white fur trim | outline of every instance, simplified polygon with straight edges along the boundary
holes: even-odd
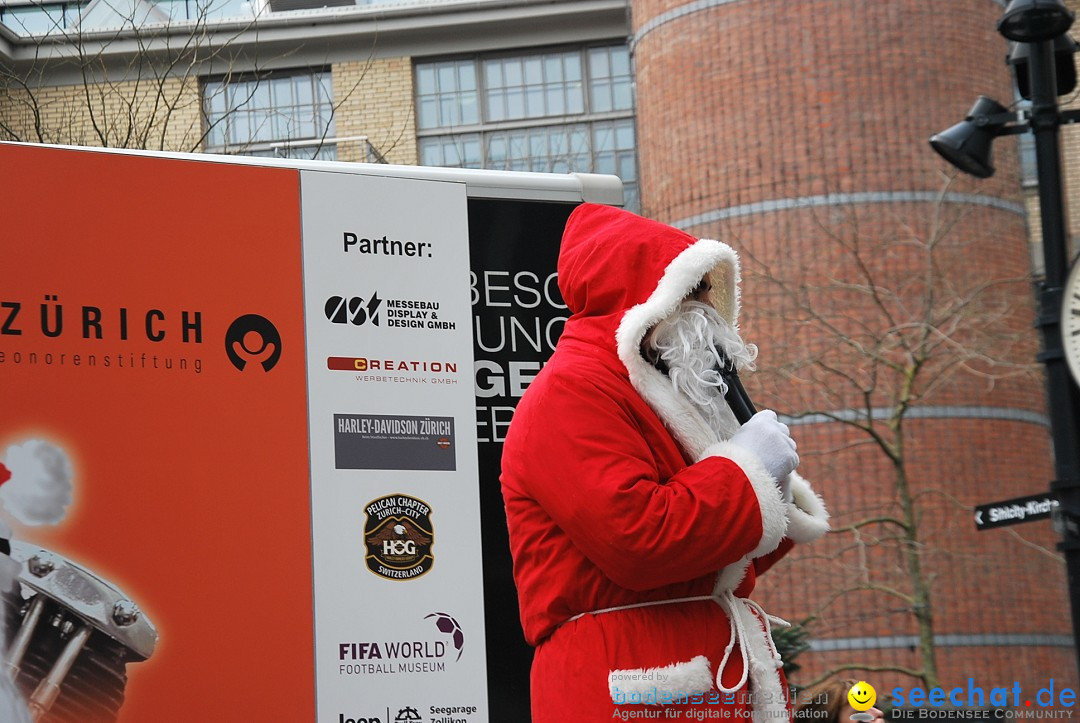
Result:
[[[672,700],[679,698],[705,694],[712,688],[713,681],[710,662],[707,657],[700,655],[688,661],[655,668],[641,668],[609,671],[609,691],[613,702],[617,704],[630,703],[657,703],[658,698]]]
[[[744,448],[729,442],[719,442],[706,449],[706,456],[718,456],[728,458],[737,464],[746,475],[757,497],[762,521],[762,534],[758,545],[747,557],[756,558],[774,551],[787,532],[788,526],[787,510],[775,478],[767,472],[757,456]]]
[[[772,658],[771,641],[766,640],[766,632],[762,622],[745,603],[739,601],[735,606],[736,612],[741,618],[747,634],[746,646],[749,660],[744,662],[749,668],[749,677],[751,689],[753,693],[753,723],[785,723],[789,720],[785,692],[781,684],[778,670]]]
[[[739,306],[739,265],[737,256],[732,248],[718,241],[702,239],[687,248],[668,265],[655,290],[646,301],[628,310],[621,320],[616,334],[617,354],[627,369],[632,385],[662,420],[686,452],[694,459],[700,459],[707,447],[717,441],[717,433],[710,429],[704,418],[691,402],[676,392],[668,378],[642,357],[640,347],[647,331],[674,311],[706,273],[714,287],[709,300],[727,322],[737,330]],[[724,430],[719,430],[722,437],[727,438],[740,426],[729,411]]]
[[[713,590],[713,596],[718,596],[725,592],[733,592],[743,580],[750,563],[749,558],[745,557],[741,560],[731,564],[723,568],[717,575]]]
[[[787,534],[794,542],[807,543],[817,539],[829,531],[829,514],[821,497],[815,493],[808,482],[796,473],[792,473],[789,479],[793,500],[788,505],[789,524]]]

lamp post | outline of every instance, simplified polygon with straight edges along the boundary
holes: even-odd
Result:
[[[959,169],[982,178],[993,174],[989,145],[995,136],[1030,132],[1034,133],[1045,274],[1039,288],[1039,311],[1036,323],[1042,334],[1042,351],[1037,357],[1045,366],[1048,407],[1054,453],[1055,478],[1049,488],[1060,504],[1054,522],[1062,537],[1058,547],[1065,554],[1076,652],[1080,656],[1080,390],[1071,378],[1064,355],[1060,324],[1063,289],[1069,265],[1061,168],[1060,125],[1080,121],[1080,111],[1059,111],[1057,97],[1076,84],[1075,72],[1069,77],[1076,45],[1065,34],[1075,18],[1060,0],[1011,0],[997,28],[1001,34],[1019,45],[1011,56],[1024,58],[1024,62],[1013,62],[1021,90],[1030,92],[1031,108],[1027,115],[1011,113],[991,99],[980,97],[963,122],[931,138],[932,147]],[[1063,88],[1056,65],[1062,65]]]

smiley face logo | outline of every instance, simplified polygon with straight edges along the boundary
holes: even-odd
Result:
[[[864,681],[859,681],[848,691],[848,700],[851,706],[857,711],[863,712],[873,707],[876,701],[876,691],[871,685]]]

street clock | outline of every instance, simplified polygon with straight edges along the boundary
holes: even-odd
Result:
[[[1061,331],[1065,356],[1072,375],[1077,384],[1080,384],[1080,260],[1074,263],[1065,286],[1062,304]]]

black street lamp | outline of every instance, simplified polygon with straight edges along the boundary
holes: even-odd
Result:
[[[995,170],[991,162],[991,146],[993,139],[999,135],[1026,132],[1027,126],[1019,124],[1007,125],[1010,121],[1016,121],[1016,115],[994,100],[985,96],[980,96],[963,121],[933,136],[930,141],[932,147],[953,165],[965,172],[980,178],[990,177]]]
[[[1031,107],[1027,113],[1011,113],[991,99],[980,97],[965,120],[930,139],[932,147],[956,167],[979,177],[991,176],[990,143],[995,136],[1034,132],[1045,274],[1039,288],[1039,313],[1035,324],[1042,332],[1042,351],[1037,358],[1045,364],[1048,407],[1054,451],[1055,479],[1049,489],[1059,502],[1054,522],[1062,537],[1058,547],[1065,555],[1073,623],[1074,646],[1080,656],[1080,389],[1071,377],[1065,358],[1060,324],[1063,290],[1069,267],[1061,166],[1060,125],[1080,121],[1080,111],[1059,111],[1056,97],[1076,86],[1075,72],[1063,71],[1060,84],[1057,69],[1065,58],[1071,70],[1076,44],[1065,36],[1075,17],[1060,0],[1011,0],[998,26],[999,33],[1018,44],[1009,57],[1018,76],[1018,87],[1030,93]]]
[[[1066,33],[1074,21],[1074,15],[1064,4],[1063,0],[1011,0],[997,26],[998,31],[1009,40],[1024,43],[1033,43],[1051,40]]]

